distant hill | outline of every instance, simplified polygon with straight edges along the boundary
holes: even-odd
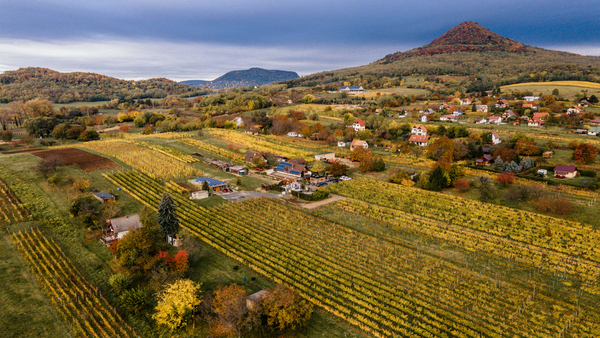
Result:
[[[93,73],[78,72],[62,73],[46,68],[29,67],[11,71],[6,71],[0,75],[0,102],[5,102],[36,99],[34,98],[45,99],[58,103],[97,101],[111,100],[117,98],[123,100],[146,98],[163,98],[169,95],[180,95],[191,96],[203,94],[206,90],[197,89],[163,78],[156,78],[138,81],[124,80]]]
[[[353,85],[362,85],[366,88],[381,87],[389,80],[384,78],[398,79],[410,75],[428,75],[439,76],[444,75],[467,76],[467,80],[457,86],[469,92],[473,91],[488,90],[505,85],[521,82],[557,81],[574,80],[600,82],[600,57],[592,56],[584,56],[572,53],[549,50],[526,45],[494,33],[474,22],[463,22],[424,46],[407,51],[390,54],[379,60],[367,65],[318,73],[288,81],[288,86],[312,86],[332,83],[349,82]]]
[[[296,72],[276,70],[268,70],[260,68],[251,68],[247,70],[241,70],[231,71],[212,81],[195,80],[183,81],[179,83],[182,84],[198,87],[207,87],[213,89],[219,89],[231,87],[261,86],[275,82],[284,81],[298,78],[299,76]]]

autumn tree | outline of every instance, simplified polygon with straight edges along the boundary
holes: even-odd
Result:
[[[449,186],[450,182],[450,179],[447,172],[443,168],[441,165],[437,165],[430,174],[428,188],[430,190],[439,191]]]
[[[158,224],[160,225],[161,229],[166,236],[171,235],[177,234],[179,231],[179,223],[178,216],[175,214],[176,208],[174,201],[168,192],[164,192],[161,200],[158,206],[157,217]]]
[[[7,142],[11,142],[13,138],[13,133],[10,131],[5,131],[1,134],[0,138],[2,141]]]
[[[366,149],[361,146],[356,146],[352,151],[350,155],[350,158],[356,161],[358,161],[362,162],[365,158],[370,157],[372,157],[372,153],[370,150]]]
[[[374,162],[372,156],[365,156],[360,163],[359,168],[360,172],[368,172],[373,170]]]
[[[590,163],[595,161],[596,156],[598,152],[598,149],[592,145],[588,143],[581,143],[576,146],[572,155],[572,159],[582,164]]]
[[[258,323],[260,316],[260,306],[254,306],[249,310],[246,304],[246,294],[244,289],[237,285],[232,285],[228,286],[218,286],[214,293],[213,304],[213,310],[217,317],[217,325],[212,329],[227,334],[235,334],[239,337],[242,337],[242,333]]]
[[[311,171],[314,172],[321,174],[325,172],[327,168],[327,165],[322,161],[318,161],[312,166]]]
[[[77,179],[73,184],[73,189],[74,189],[82,193],[83,192],[88,188],[89,188],[89,180],[81,179]]]
[[[443,136],[436,140],[427,147],[428,156],[433,159],[437,161],[443,161],[449,163],[453,162],[454,142],[447,137]]]
[[[348,171],[348,166],[344,164],[342,164],[336,161],[330,166],[329,170],[329,174],[335,177],[340,177],[338,176],[346,175]]]
[[[459,191],[464,193],[470,189],[470,184],[467,178],[460,178],[455,182],[454,187],[459,190]]]
[[[165,326],[171,330],[175,330],[187,325],[193,317],[195,309],[201,302],[201,297],[200,284],[188,279],[181,279],[169,285],[159,294],[157,307],[155,308],[156,312],[152,317],[160,325]]]
[[[540,153],[540,151],[533,140],[529,138],[524,137],[520,138],[519,138],[515,145],[515,149],[519,154],[526,155],[536,155]]]
[[[512,171],[508,171],[510,172],[502,173],[496,176],[496,179],[495,179],[497,183],[501,184],[506,187],[507,186],[513,184],[515,180],[515,175]]]
[[[302,298],[294,289],[287,285],[283,284],[278,284],[275,289],[267,294],[263,301],[263,309],[264,313],[267,317],[268,324],[280,330],[288,328],[294,329],[303,325],[311,318],[313,311],[312,304]]]

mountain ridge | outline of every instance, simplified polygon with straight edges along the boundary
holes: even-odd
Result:
[[[219,89],[231,87],[261,86],[275,82],[291,80],[299,77],[298,73],[291,71],[273,70],[269,70],[256,67],[245,70],[236,70],[228,72],[212,81],[193,80],[182,81],[178,83],[198,87],[207,87],[213,89]]]

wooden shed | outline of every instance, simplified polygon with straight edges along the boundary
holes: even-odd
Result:
[[[105,203],[110,200],[115,200],[115,197],[112,195],[106,192],[100,192],[98,193],[94,193],[93,195],[95,198],[103,203]]]

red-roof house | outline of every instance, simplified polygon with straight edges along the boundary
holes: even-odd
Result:
[[[557,178],[572,178],[576,177],[577,171],[576,167],[574,166],[562,165],[556,165],[554,169],[554,177]]]
[[[411,143],[418,144],[416,145],[422,146],[426,146],[429,139],[429,135],[420,135],[414,134],[412,135],[411,135],[408,141]]]

